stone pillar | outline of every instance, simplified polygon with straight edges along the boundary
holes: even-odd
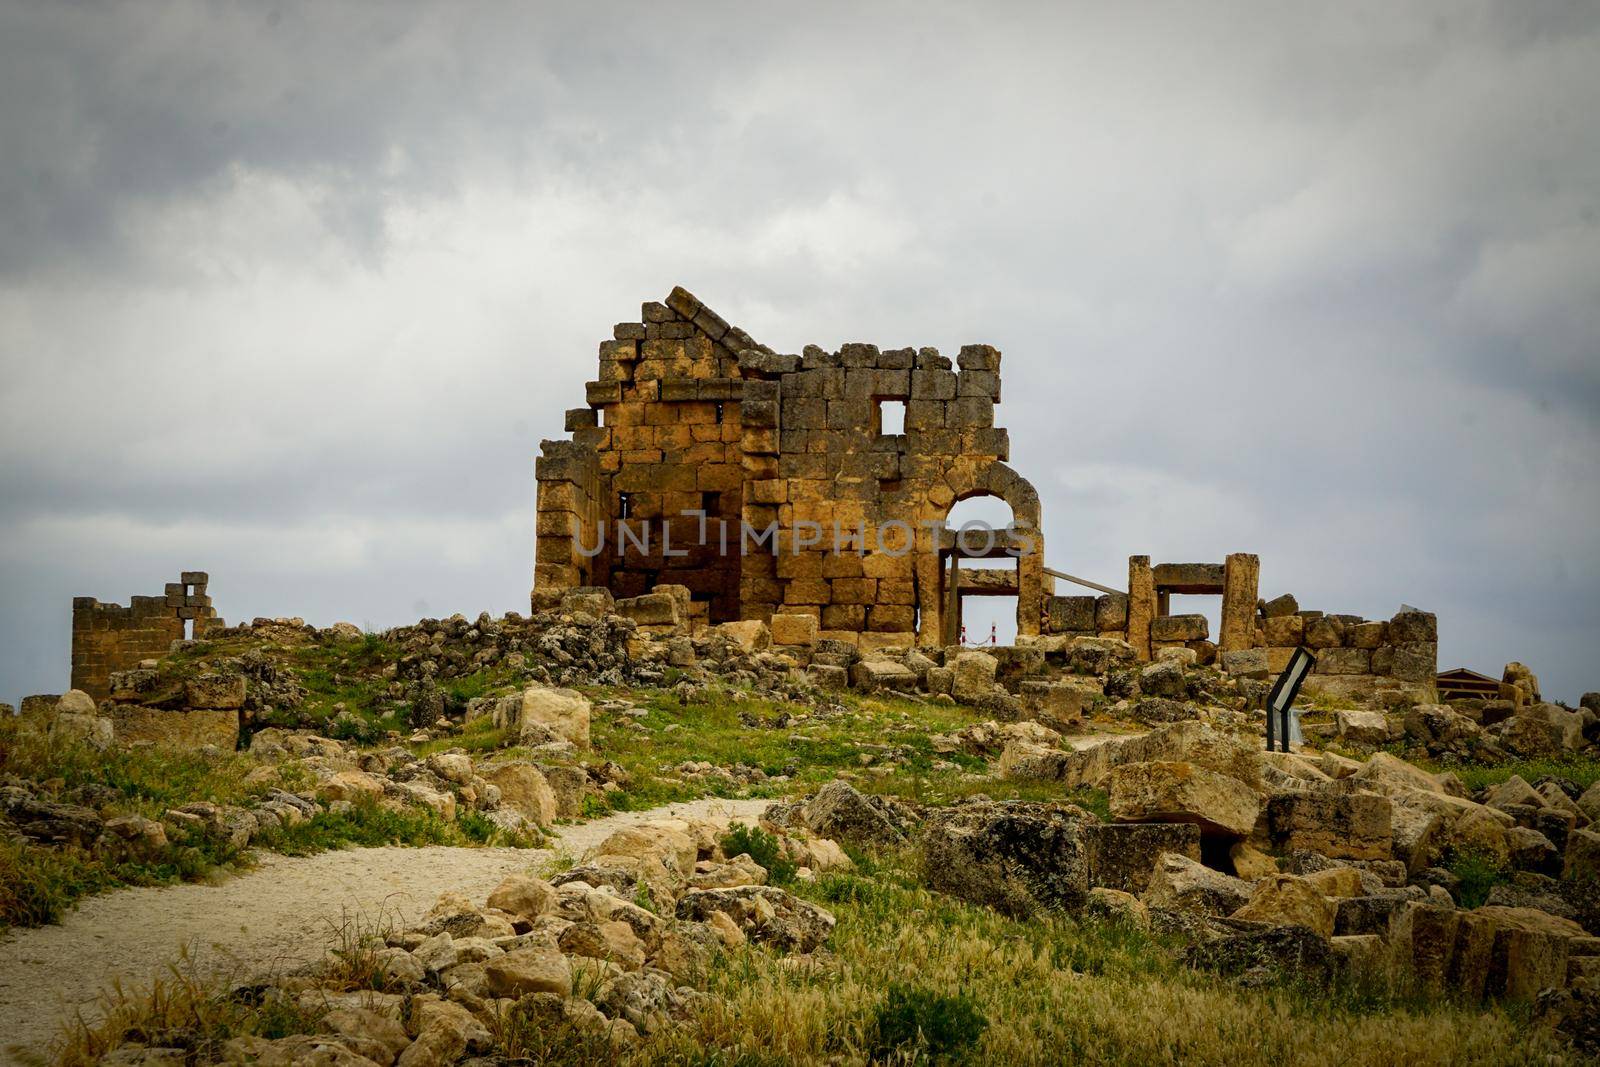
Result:
[[[1017,620],[1017,632],[1019,636],[1037,637],[1040,633],[1044,609],[1044,548],[1041,533],[1036,529],[1022,530],[1019,522],[1019,535],[1029,539],[1029,550],[1017,558],[1018,589]]]
[[[1226,557],[1224,567],[1224,585],[1219,642],[1219,649],[1223,652],[1248,649],[1253,647],[1259,579],[1259,558],[1256,554],[1234,553]]]
[[[924,526],[913,530],[916,593],[918,600],[918,629],[915,642],[919,648],[936,648],[941,643],[948,622],[940,593],[944,586],[938,539]]]
[[[1151,659],[1150,636],[1151,623],[1156,613],[1156,599],[1154,578],[1149,555],[1137,555],[1129,558],[1128,610],[1127,639],[1141,660]]]

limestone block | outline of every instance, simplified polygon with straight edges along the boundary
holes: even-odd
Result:
[[[1268,619],[1291,616],[1297,616],[1299,608],[1296,598],[1291,594],[1284,594],[1264,603],[1261,607],[1261,611],[1264,617]]]
[[[806,614],[797,614],[775,613],[770,620],[771,639],[773,644],[787,646],[811,646],[815,644],[819,630],[819,620],[817,616]]]
[[[190,708],[213,709],[236,709],[242,706],[246,691],[246,683],[243,675],[206,674],[185,681],[185,702]]]
[[[1156,617],[1151,621],[1150,636],[1152,641],[1184,642],[1204,639],[1209,636],[1209,625],[1205,615],[1189,614]]]
[[[952,694],[956,700],[965,703],[974,703],[989,695],[993,688],[999,664],[995,657],[976,650],[961,650],[950,665],[955,670]]]
[[[1304,644],[1316,650],[1336,649],[1342,646],[1344,635],[1344,624],[1336,618],[1325,616],[1304,620]]]
[[[1163,854],[1176,854],[1197,862],[1201,859],[1201,829],[1194,823],[1152,823],[1091,824],[1085,827],[1084,843],[1087,849],[1090,884],[1139,895],[1145,892],[1154,874],[1156,864]]]
[[[500,806],[516,811],[540,826],[549,826],[560,815],[560,805],[555,791],[542,772],[531,764],[522,760],[483,768],[479,772],[484,779],[500,789]]]
[[[1389,723],[1384,713],[1376,711],[1346,710],[1336,710],[1335,715],[1335,729],[1339,739],[1353,744],[1380,745],[1387,743],[1389,736]]]
[[[1392,853],[1392,803],[1389,797],[1367,794],[1350,794],[1326,792],[1275,794],[1267,803],[1268,829],[1273,841],[1288,850],[1307,849],[1335,858],[1364,859],[1389,859]]]
[[[1309,928],[1320,937],[1331,938],[1334,932],[1336,906],[1305,878],[1277,873],[1258,882],[1248,902],[1232,914],[1233,918],[1267,923],[1278,926],[1295,925]]]
[[[1149,907],[1219,916],[1231,914],[1249,902],[1252,886],[1243,880],[1215,871],[1186,856],[1168,853],[1160,856],[1142,899]]]
[[[1301,645],[1304,639],[1304,620],[1297,615],[1290,615],[1269,616],[1263,620],[1263,631],[1266,642],[1269,646],[1291,647]]]
[[[1242,648],[1221,653],[1221,662],[1223,670],[1233,677],[1265,679],[1271,674],[1268,652],[1266,648]]]
[[[1372,668],[1370,650],[1357,648],[1328,647],[1317,651],[1315,673],[1333,675],[1364,675],[1370,673]]]
[[[899,661],[887,659],[865,659],[850,667],[851,682],[856,688],[866,691],[872,691],[885,689],[907,692],[915,690],[918,679],[915,673]]]
[[[1203,834],[1240,837],[1249,834],[1261,809],[1255,792],[1241,781],[1184,762],[1158,761],[1125,764],[1112,769],[1110,779],[1110,805],[1113,818],[1122,822],[1194,822],[1200,826]]]
[[[1125,630],[1127,624],[1129,600],[1127,594],[1116,593],[1102,595],[1096,598],[1094,628],[1099,633],[1115,632],[1119,633]]]

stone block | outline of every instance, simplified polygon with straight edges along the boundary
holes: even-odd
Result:
[[[774,613],[770,622],[772,640],[774,644],[793,646],[811,646],[816,642],[819,629],[819,617],[807,614],[794,614]]]
[[[1114,889],[1138,895],[1146,892],[1160,856],[1167,853],[1179,855],[1198,863],[1201,859],[1201,828],[1193,823],[1152,823],[1094,824],[1086,827],[1085,835],[1090,885]]]
[[[1128,617],[1128,598],[1126,594],[1115,593],[1096,596],[1095,619],[1095,630],[1100,633],[1115,632],[1119,633],[1125,630]]]
[[[1304,620],[1297,615],[1267,616],[1263,621],[1262,627],[1267,645],[1292,648],[1303,643],[1304,637]]]
[[[1049,596],[1046,601],[1046,609],[1048,617],[1048,631],[1052,633],[1080,633],[1097,632],[1097,598],[1092,596]],[[974,534],[974,540],[981,540]]]
[[[1194,614],[1158,616],[1151,620],[1150,637],[1151,641],[1182,642],[1205,639],[1210,635],[1208,621],[1204,615]]]
[[[1120,822],[1194,822],[1204,835],[1241,837],[1251,832],[1261,808],[1254,790],[1239,780],[1184,762],[1172,760],[1122,764],[1112,769],[1110,776],[1110,807],[1113,818]]]
[[[1361,859],[1389,859],[1392,854],[1392,805],[1389,797],[1367,794],[1313,792],[1309,793],[1273,795],[1267,803],[1267,824],[1274,843],[1288,850],[1307,849],[1334,858]]]
[[[1322,648],[1317,654],[1316,673],[1334,675],[1362,675],[1370,673],[1372,668],[1371,653],[1365,648]]]

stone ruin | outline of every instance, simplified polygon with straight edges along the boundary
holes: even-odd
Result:
[[[728,323],[683,288],[675,288],[665,302],[643,304],[641,322],[620,323],[600,346],[598,379],[587,384],[587,406],[566,413],[572,440],[543,442],[538,465],[538,532],[533,605],[549,607],[572,587],[605,586],[624,602],[652,594],[659,585],[685,588],[691,623],[771,620],[774,615],[809,616],[816,634],[866,648],[951,643],[946,620],[957,594],[952,542],[936,530],[956,502],[973,496],[999,496],[1016,517],[1006,547],[1028,546],[1009,577],[1020,635],[1039,634],[1045,593],[1038,493],[1008,465],[1009,438],[993,419],[1000,396],[1000,351],[986,345],[964,346],[954,363],[931,348],[882,350],[870,344],[848,344],[831,353],[809,345],[801,355],[778,354]],[[742,525],[757,531],[776,529],[770,549],[739,552]],[[904,404],[904,432],[884,433],[884,406]],[[586,558],[578,546],[600,548]]]
[[[568,440],[545,440],[537,463],[538,507],[533,610],[556,608],[572,590],[601,586],[617,598],[617,611],[662,632],[747,619],[771,624],[774,644],[793,647],[840,640],[866,655],[885,648],[943,648],[959,643],[964,597],[1015,596],[1018,644],[1052,636],[1122,638],[1144,661],[1177,646],[1234,674],[1260,678],[1281,670],[1296,646],[1318,654],[1318,682],[1347,696],[1391,692],[1397,699],[1430,699],[1437,658],[1432,616],[1408,612],[1387,623],[1299,610],[1292,597],[1258,600],[1259,559],[1239,552],[1219,564],[1152,564],[1147,556],[1131,556],[1126,593],[1046,568],[1038,493],[1009,463],[1009,434],[994,423],[1001,395],[1000,352],[988,345],[964,345],[954,363],[934,350],[847,344],[834,353],[809,345],[801,355],[776,354],[679,286],[661,303],[644,303],[640,322],[620,323],[599,347],[599,374],[586,388],[588,406],[567,411]],[[1013,525],[976,546],[944,523],[957,501],[995,496],[1012,508]],[[1173,594],[1221,596],[1221,632],[1213,643],[1204,615],[1171,615]],[[1099,596],[1055,594],[1057,577],[1101,590]],[[904,404],[903,432],[885,433],[884,407]],[[1005,569],[961,568],[974,558],[1013,560]],[[748,537],[772,529],[770,541]]]
[[[197,636],[226,624],[217,616],[207,591],[208,575],[201,571],[184,571],[177,582],[167,583],[163,596],[131,596],[128,606],[100,602],[92,597],[74,597],[72,605],[71,688],[81,690],[99,701],[111,697],[111,674],[136,668],[141,661],[167,655],[174,641]]]

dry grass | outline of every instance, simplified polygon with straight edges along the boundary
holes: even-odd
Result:
[[[727,999],[684,1032],[653,1042],[634,1057],[637,1063],[866,1063],[873,1058],[878,1012],[892,983],[910,983],[931,993],[968,998],[988,1022],[969,1057],[972,1062],[1015,1064],[1193,1064],[1244,1065],[1506,1064],[1579,1062],[1555,1038],[1529,1027],[1519,1012],[1497,1007],[1488,1010],[1283,986],[1251,991],[1180,968],[1158,943],[1126,927],[1085,925],[1058,918],[1019,923],[908,886],[848,875],[825,880],[815,891],[839,917],[830,966],[812,972],[761,951],[746,950],[730,958],[714,980],[713,991]],[[889,1058],[928,1063],[927,1051],[909,1046]]]

